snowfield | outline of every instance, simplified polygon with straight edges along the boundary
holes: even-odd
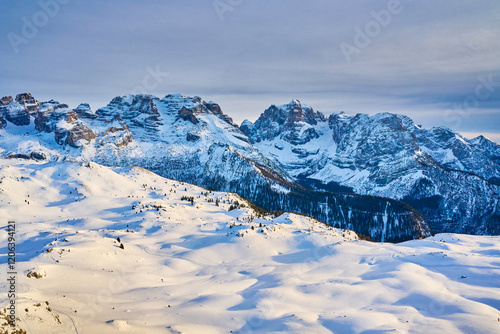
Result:
[[[16,221],[18,292],[17,306],[18,326],[31,333],[500,333],[500,237],[439,234],[430,238],[397,244],[375,243],[360,240],[355,233],[329,227],[313,219],[293,214],[261,217],[238,195],[219,192],[210,192],[202,188],[166,179],[140,168],[107,168],[94,163],[38,163],[30,160],[0,160],[0,215],[4,227],[10,218]],[[7,232],[0,233],[2,278],[0,285],[2,306],[7,304],[6,259]],[[1,313],[0,331],[7,329]]]

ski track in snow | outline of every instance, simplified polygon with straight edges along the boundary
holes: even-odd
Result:
[[[279,217],[250,218],[256,213],[247,207],[227,211],[233,202],[246,203],[239,196],[220,192],[205,193],[203,188],[162,178],[141,168],[108,168],[92,163],[41,163],[13,159],[0,161],[0,215],[4,226],[11,217],[17,221],[18,314],[22,317],[19,325],[30,333],[202,333],[373,333],[500,333],[500,237],[440,234],[430,238],[397,244],[373,243],[359,240],[353,232],[332,228],[307,217],[287,213]],[[6,264],[7,233],[1,233],[1,262]],[[41,279],[29,278],[25,275],[32,270],[44,275]],[[188,200],[181,200],[181,196],[194,197],[194,205]],[[3,306],[8,301],[2,292],[0,298]],[[7,266],[1,265],[0,270],[5,278]],[[1,280],[1,291],[5,291],[7,281]],[[119,247],[118,236],[125,249]]]

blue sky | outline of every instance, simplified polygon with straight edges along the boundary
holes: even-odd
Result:
[[[426,127],[445,125],[470,137],[481,132],[500,143],[500,1],[427,1],[405,0],[373,1],[225,0],[143,1],[119,0],[106,1],[43,0],[39,1],[3,1],[0,13],[0,96],[29,91],[40,100],[55,99],[73,106],[86,101],[95,109],[106,105],[114,96],[143,91],[160,97],[170,93],[197,95],[220,104],[223,110],[238,122],[246,118],[254,121],[270,104],[282,104],[296,98],[322,112],[373,113],[386,111],[405,114]]]

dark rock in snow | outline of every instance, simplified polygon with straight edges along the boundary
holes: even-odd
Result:
[[[5,106],[12,102],[13,100],[12,96],[5,96],[0,99],[0,106]]]
[[[194,124],[198,124],[198,120],[194,114],[192,110],[187,109],[186,107],[182,107],[182,109],[178,111],[180,118],[181,118],[186,121],[188,121]]]
[[[200,140],[200,136],[196,134],[189,132],[191,133],[187,133],[186,138],[187,141],[194,142]]]
[[[22,105],[16,102],[12,102],[5,106],[0,108],[0,111],[8,122],[10,122],[17,126],[24,126],[30,124],[30,116],[28,110]]]
[[[23,93],[17,95],[15,101],[24,106],[25,109],[31,114],[33,114],[37,112],[40,105],[40,103],[29,93]]]
[[[112,144],[118,147],[126,146],[133,141],[133,135],[129,128],[127,124],[121,117],[119,114],[116,114],[113,119],[109,122],[109,126],[100,139],[99,142],[100,146],[107,144]]]

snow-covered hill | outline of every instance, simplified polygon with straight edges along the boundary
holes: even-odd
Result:
[[[440,234],[430,238],[396,244],[374,243],[359,240],[355,233],[330,227],[306,217],[285,213],[278,217],[258,216],[249,203],[234,194],[208,191],[193,185],[163,178],[141,168],[109,168],[93,163],[59,162],[37,162],[32,160],[0,159],[0,217],[17,221],[18,279],[18,325],[29,333],[349,333],[376,332],[423,333],[497,333],[500,329],[500,237]],[[7,233],[1,233],[1,262],[5,264]],[[0,291],[5,291],[7,282],[2,279]],[[3,292],[0,296],[3,306],[6,296]],[[6,265],[0,267],[5,278]]]
[[[279,164],[297,181],[308,187],[336,191],[350,191],[398,199],[410,204],[424,216],[433,230],[477,234],[500,234],[500,146],[482,137],[468,140],[446,128],[440,127],[427,130],[417,125],[407,116],[385,113],[370,116],[365,114],[349,115],[344,113],[332,114],[329,118],[294,99],[288,105],[272,106],[266,110],[254,124],[246,120],[240,128],[259,151]]]
[[[38,102],[29,93],[15,97],[2,99],[4,106],[0,108],[0,114],[5,115],[4,126],[0,131],[0,156],[12,158],[27,158],[51,161],[69,159],[73,161],[91,161],[110,166],[140,166],[168,178],[192,183],[213,190],[235,192],[266,209],[289,211],[305,214],[338,227],[352,229],[361,234],[383,241],[399,241],[429,236],[429,229],[423,217],[408,204],[379,197],[319,192],[298,185],[281,164],[267,157],[249,142],[248,138],[215,102],[207,102],[198,97],[188,97],[180,95],[168,95],[161,99],[150,95],[129,95],[115,98],[105,107],[93,112],[88,104],[82,104],[73,109],[56,101]],[[304,119],[314,118],[318,115],[308,115]]]

